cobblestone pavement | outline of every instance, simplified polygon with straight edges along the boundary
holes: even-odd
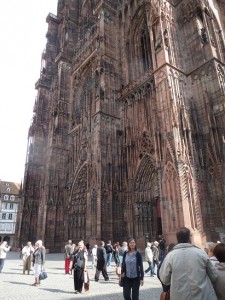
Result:
[[[49,300],[68,299],[107,300],[123,300],[122,289],[118,284],[118,278],[115,272],[115,267],[113,267],[113,261],[109,273],[109,281],[105,282],[101,274],[98,282],[93,281],[94,275],[94,270],[92,270],[90,260],[88,263],[88,268],[90,279],[90,288],[89,292],[76,295],[74,291],[73,279],[72,275],[64,275],[64,261],[63,254],[46,254],[46,272],[48,273],[48,277],[46,280],[42,281],[40,286],[32,286],[34,279],[33,274],[27,275],[22,275],[22,260],[18,257],[21,255],[17,252],[9,252],[3,269],[0,275],[0,299],[9,300],[23,300],[30,299]],[[158,300],[161,290],[161,285],[158,279],[146,276],[144,280],[144,286],[140,288],[140,296],[139,300]],[[147,267],[146,263],[144,261],[144,267]]]

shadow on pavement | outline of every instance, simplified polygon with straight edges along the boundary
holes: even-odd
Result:
[[[57,289],[45,288],[39,287],[40,290],[44,290],[49,292],[56,293],[71,294],[73,294],[73,292],[68,292],[63,290]]]
[[[4,281],[2,282],[7,282],[11,284],[23,285],[27,285],[30,286],[32,285],[27,283],[21,282],[16,282],[8,281]],[[8,274],[10,274],[9,272]]]
[[[84,299],[84,298],[88,300],[107,300],[105,299],[112,300],[123,300],[123,289],[121,289],[121,293],[113,293],[113,296],[112,293],[111,293],[99,295],[91,295],[91,291],[85,293],[84,291],[79,297],[79,294],[77,294],[70,298],[71,297],[66,298],[66,300],[78,299],[79,300]],[[149,291],[147,290],[140,290],[139,300],[148,299],[150,299]],[[153,289],[154,290],[157,295],[159,290],[158,288],[153,288],[150,290],[154,293]],[[157,298],[159,299],[158,296]]]

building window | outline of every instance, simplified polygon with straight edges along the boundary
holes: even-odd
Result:
[[[10,209],[13,209],[14,205],[12,204],[10,204]]]
[[[7,203],[5,203],[5,209],[7,209]]]
[[[5,228],[6,226],[6,231],[12,231],[12,225],[13,224],[10,223],[6,224]]]
[[[10,192],[10,188],[7,188],[7,192]]]
[[[148,30],[142,30],[141,35],[141,45],[142,59],[144,70],[145,71],[149,68],[151,67],[150,56],[151,53],[150,48],[150,40]]]
[[[9,200],[9,196],[8,195],[4,195],[4,200]]]
[[[15,200],[15,196],[13,195],[11,195],[10,198],[10,200],[14,201]]]
[[[12,219],[13,214],[9,214],[8,217],[9,220],[13,220]]]
[[[3,213],[2,215],[2,219],[5,220],[6,218],[6,213]]]

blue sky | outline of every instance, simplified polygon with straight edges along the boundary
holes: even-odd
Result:
[[[0,34],[1,40],[0,55],[1,59],[0,118],[0,179],[3,181],[10,181],[19,183],[23,180],[27,143],[28,130],[31,123],[35,98],[37,93],[34,86],[39,77],[41,64],[41,53],[45,47],[46,41],[45,35],[47,31],[47,24],[45,20],[49,12],[56,14],[57,6],[57,0],[10,0],[1,2],[0,19]]]

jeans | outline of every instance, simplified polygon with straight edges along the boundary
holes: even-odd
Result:
[[[159,250],[159,261],[163,261],[165,256],[164,252],[166,252],[164,250],[160,249]]]
[[[158,260],[154,260],[153,258],[153,268],[154,274],[156,272],[157,273],[158,266],[159,264]],[[156,268],[157,265],[157,270]],[[156,270],[155,271],[155,269],[156,269]]]
[[[139,300],[139,293],[140,283],[140,279],[139,277],[133,278],[129,278],[125,276],[125,280],[124,284],[123,291],[124,300]],[[131,294],[131,290],[132,292],[132,297]]]
[[[150,261],[148,261],[148,265],[149,265],[147,269],[146,268],[145,273],[148,273],[150,270],[150,274],[153,275],[154,273],[153,263]]]
[[[107,253],[107,266],[110,266],[111,265],[112,253]]]
[[[5,259],[0,259],[0,273],[2,271],[4,264]]]

